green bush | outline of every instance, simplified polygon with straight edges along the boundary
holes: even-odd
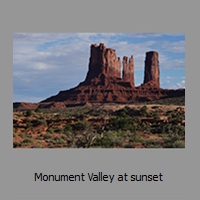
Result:
[[[40,108],[36,108],[35,111],[37,113],[41,113],[41,112]]]
[[[66,136],[70,137],[72,134],[72,132],[70,131],[65,130],[64,133]]]
[[[83,115],[83,113],[78,111],[79,112],[76,112],[74,116],[75,116],[75,118],[82,120],[86,117],[84,113]]]
[[[64,131],[72,131],[72,126],[69,124],[67,124],[64,129]]]
[[[27,110],[26,113],[27,118],[28,117],[32,115],[32,111],[31,110]]]
[[[174,142],[173,145],[174,148],[185,148],[185,142],[180,140],[178,140]]]
[[[47,126],[47,124],[46,120],[39,120],[41,121],[36,122],[35,126],[43,125]]]
[[[13,148],[21,147],[22,146],[21,143],[17,142],[13,142]]]
[[[47,131],[52,134],[53,132],[54,134],[54,130],[51,126]]]
[[[60,134],[63,133],[64,129],[65,128],[60,128],[62,127],[55,129],[55,132]]]
[[[45,134],[43,137],[45,138],[43,139],[48,139],[52,138],[52,135],[49,133]]]
[[[169,122],[177,123],[176,124],[181,122],[183,122],[181,121],[185,119],[185,115],[184,114],[176,113],[172,113],[171,116],[170,114],[168,118]]]
[[[113,143],[108,139],[110,138],[104,137],[102,138],[97,138],[92,146],[98,146],[102,148],[110,148],[114,147]]]
[[[153,115],[153,119],[158,120],[160,119],[160,117],[158,113],[154,113]]]
[[[129,130],[133,132],[137,131],[136,130],[136,122],[135,124],[136,119],[135,118],[127,117],[125,118],[118,117],[114,118],[110,118],[109,123],[111,131],[112,130],[121,130],[126,131],[124,130]]]
[[[158,148],[159,147],[160,149],[162,142],[157,139],[144,139],[142,143],[146,148]]]
[[[123,142],[124,138],[123,135],[119,134],[119,132],[115,131],[107,131],[101,139],[101,137],[97,137],[94,141],[94,144],[93,142],[92,147],[97,146],[97,147],[108,148],[119,147],[123,146]]]
[[[144,106],[140,108],[140,115],[142,116],[146,116],[147,114],[147,110],[148,110],[147,106]]]
[[[32,123],[28,121],[27,123],[26,121],[26,127],[29,128],[34,125]]]
[[[74,129],[77,130],[84,130],[89,127],[89,122],[85,120],[84,121],[78,122],[76,122],[73,126]]]
[[[177,134],[181,136],[185,136],[185,127],[183,126],[177,125],[173,125],[172,128],[173,134]]]
[[[51,142],[54,144],[65,144],[65,140],[64,140],[61,138],[53,138],[55,139]]]
[[[23,141],[23,143],[32,143],[33,141],[33,140],[29,138],[25,138]]]
[[[24,138],[26,135],[26,133],[24,132],[22,132],[18,135],[22,138]]]

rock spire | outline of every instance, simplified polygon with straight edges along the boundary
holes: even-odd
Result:
[[[160,87],[160,72],[159,67],[158,52],[154,51],[149,51],[151,52],[146,52],[145,66],[144,77],[144,82],[143,82],[144,84],[148,83],[152,86],[158,88]]]

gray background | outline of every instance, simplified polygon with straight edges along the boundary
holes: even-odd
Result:
[[[0,112],[1,116],[0,125],[1,130],[0,139],[0,179],[1,183],[0,192],[2,199],[70,199],[166,199],[198,199],[199,177],[199,141],[198,116],[199,104],[198,89],[198,72],[194,71],[199,68],[199,14],[197,1],[170,0],[166,1],[157,0],[115,1],[108,0],[94,1],[79,0],[68,1],[60,0],[52,1],[36,0],[32,1],[28,0],[8,0],[0,3],[0,27],[1,31],[0,38],[0,64],[1,70],[0,77],[1,97]],[[14,32],[138,32],[185,33],[186,39],[186,121],[186,149],[178,149],[104,149],[100,150],[94,149],[13,149],[12,144],[13,131],[12,126],[12,48],[12,37]],[[34,172],[48,174],[76,174],[99,171],[108,174],[121,174],[125,172],[129,174],[157,174],[161,172],[164,174],[164,182],[119,182],[109,183],[95,182],[34,182]]]

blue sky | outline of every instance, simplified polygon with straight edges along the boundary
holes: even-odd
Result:
[[[118,57],[122,60],[123,56],[134,56],[135,76],[135,85],[137,86],[143,83],[144,73],[144,62],[146,52],[154,50],[159,53],[160,75],[160,84],[162,88],[176,89],[181,88],[185,88],[185,35],[181,33],[162,33],[105,33],[15,33],[13,36],[13,102],[38,102],[58,93],[59,91],[69,89],[76,86],[85,79],[88,69],[90,53],[90,45],[95,44],[104,43],[106,47],[115,49]]]

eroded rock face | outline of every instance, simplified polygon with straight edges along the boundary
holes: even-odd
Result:
[[[123,58],[123,75],[122,77],[123,81],[128,82],[130,82],[133,87],[134,87],[134,69],[133,56],[130,57],[128,62],[128,58],[129,57],[125,56]]]
[[[85,83],[91,83],[91,80],[95,78],[97,78],[104,77],[103,79],[101,78],[101,81],[105,82],[104,78],[111,78],[109,77],[116,78],[120,78],[121,74],[120,72],[121,70],[121,65],[120,58],[116,56],[116,53],[114,49],[108,48],[103,44],[101,43],[99,46],[95,44],[92,44],[91,47],[91,53],[89,63],[89,68],[85,81]],[[102,75],[103,73],[103,77]]]
[[[36,104],[18,103],[12,104],[16,108],[25,108],[29,107],[35,109],[36,107],[45,108],[54,108],[70,106],[75,105],[85,105],[89,103],[104,103],[109,102],[122,103],[126,103],[146,101],[156,100],[161,98],[174,97],[185,96],[185,89],[177,90],[169,90],[160,88],[160,73],[159,68],[158,53],[154,51],[148,52],[146,53],[145,66],[144,79],[144,83],[137,87],[134,86],[134,66],[133,55],[129,58],[126,56],[123,57],[123,72],[121,78],[121,65],[120,58],[117,57],[115,50],[108,48],[103,44],[97,45],[92,43],[91,48],[91,53],[89,63],[89,67],[87,75],[85,80],[77,86],[68,90],[61,91],[56,95],[48,98],[41,102]]]
[[[149,84],[153,87],[153,86],[157,88],[161,87],[160,86],[160,72],[159,67],[158,52],[154,51],[151,51],[146,53],[145,66],[144,78],[144,82],[143,82],[144,84],[148,83]]]

